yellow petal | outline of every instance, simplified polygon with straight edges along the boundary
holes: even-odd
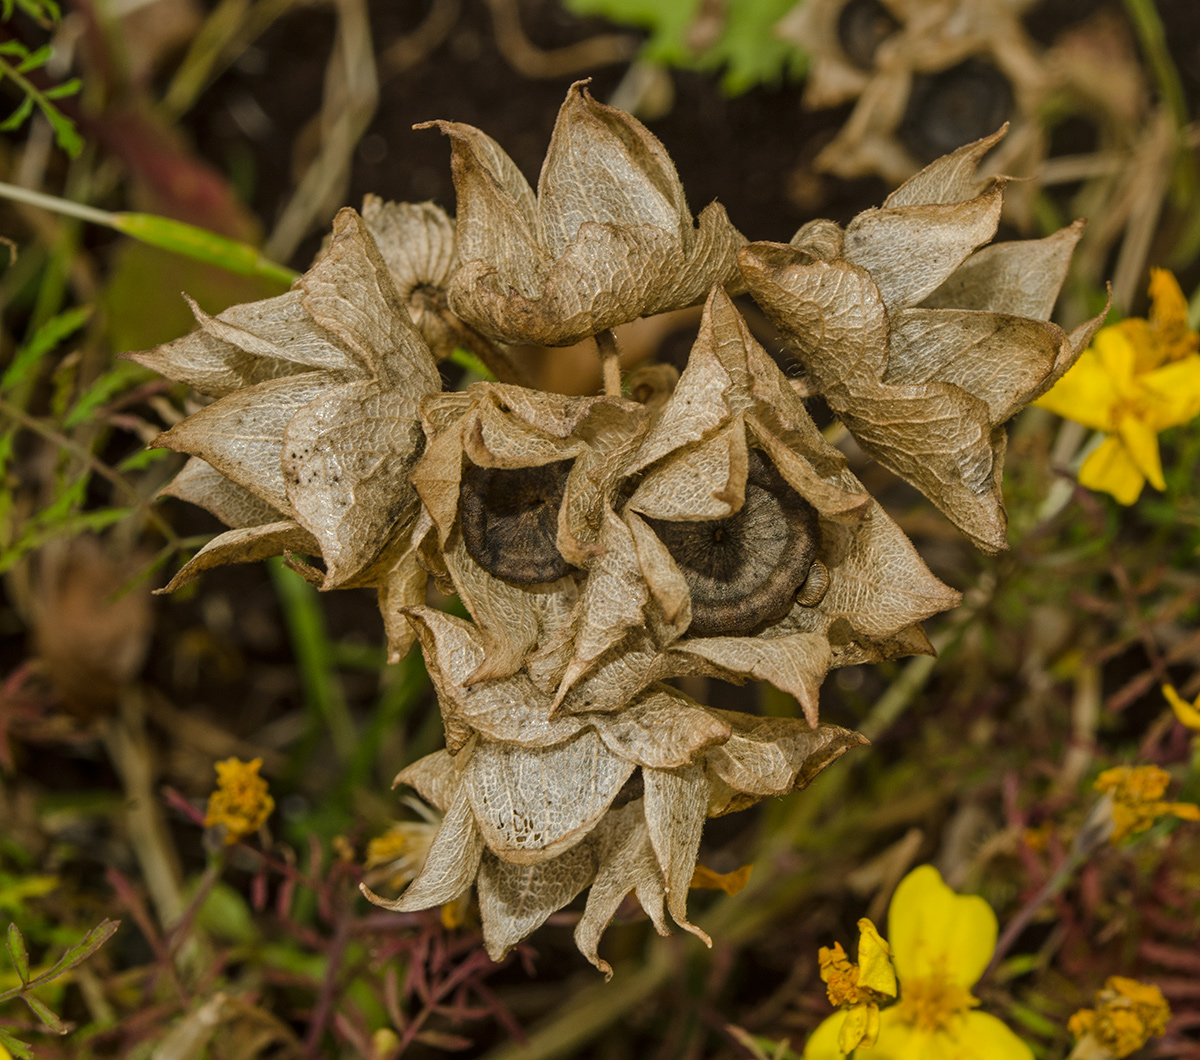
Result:
[[[890,997],[895,997],[897,989],[895,972],[892,962],[890,949],[886,941],[882,939],[872,921],[867,918],[863,918],[858,921],[860,933],[858,952],[859,975],[857,985],[869,988]]]
[[[961,1051],[955,1054],[965,1060],[1034,1060],[1032,1051],[1008,1026],[995,1017],[983,1012],[973,1011],[968,1013],[957,1028],[957,1042]]]
[[[1125,415],[1118,418],[1118,433],[1129,455],[1141,473],[1157,490],[1165,490],[1156,430],[1138,416]]]
[[[1150,400],[1149,420],[1154,428],[1160,431],[1169,427],[1187,423],[1200,413],[1200,355],[1191,355],[1142,376],[1138,381]]]
[[[919,1030],[901,1018],[898,1006],[882,1010],[878,1038],[871,1052],[863,1056],[861,1060],[961,1060],[953,1049],[953,1040],[944,1034]]]
[[[860,1043],[860,1048],[867,1049],[873,1048],[877,1042],[881,1025],[881,1014],[877,1005],[870,1004],[866,1006],[867,1016],[867,1024]]]
[[[838,1048],[842,1053],[847,1054],[855,1050],[867,1035],[871,1012],[872,1008],[875,1014],[876,1032],[878,1031],[878,1008],[872,1005],[860,1004],[849,1009],[838,1036]]]
[[[1136,349],[1127,332],[1118,327],[1102,328],[1093,339],[1093,348],[1103,369],[1118,393],[1126,391],[1132,382],[1135,373],[1137,358]]]
[[[1034,403],[1040,407],[1095,429],[1110,432],[1114,429],[1111,410],[1119,395],[1113,381],[1093,349],[1084,351],[1075,365],[1044,395]]]
[[[1078,474],[1079,483],[1089,489],[1109,493],[1122,504],[1131,505],[1137,500],[1146,479],[1129,455],[1120,438],[1114,436],[1106,439],[1084,462]]]
[[[1186,727],[1196,731],[1200,731],[1200,697],[1193,703],[1189,703],[1180,696],[1173,686],[1169,684],[1162,687],[1162,691],[1178,720]]]
[[[804,1060],[841,1060],[845,1055],[839,1047],[839,1037],[848,1014],[847,1010],[839,1010],[822,1022],[808,1039],[802,1056]]]
[[[1151,300],[1150,325],[1154,332],[1161,361],[1175,360],[1197,352],[1198,335],[1188,327],[1188,302],[1174,275],[1166,270],[1151,268],[1149,290]]]
[[[910,872],[898,885],[889,910],[889,936],[901,989],[906,980],[942,975],[954,984],[968,989],[976,982],[990,960],[995,948],[998,928],[996,916],[986,902],[978,896],[959,896],[946,885],[935,868],[926,864]]]
[[[702,865],[697,864],[690,885],[690,889],[709,889],[722,890],[729,896],[735,895],[745,887],[749,880],[752,868],[751,864],[744,865],[729,873],[717,873]]]

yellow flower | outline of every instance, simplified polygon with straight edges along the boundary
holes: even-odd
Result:
[[[1104,989],[1096,992],[1093,1009],[1080,1009],[1069,1019],[1068,1030],[1079,1040],[1071,1055],[1074,1060],[1104,1060],[1124,1058],[1141,1048],[1150,1038],[1162,1035],[1170,1018],[1170,1008],[1158,987],[1124,977],[1114,976],[1107,979]]]
[[[1078,481],[1087,488],[1111,493],[1121,504],[1133,504],[1147,479],[1157,490],[1165,489],[1157,438],[1162,430],[1186,423],[1200,413],[1200,336],[1187,328],[1187,303],[1175,278],[1165,270],[1151,270],[1150,292],[1152,303],[1150,319],[1132,318],[1102,329],[1076,363],[1051,390],[1036,402],[1039,406],[1109,435],[1081,466]]]
[[[1030,1049],[998,1018],[973,1010],[979,1003],[969,992],[989,963],[995,948],[998,924],[994,913],[981,897],[956,895],[942,880],[937,870],[927,864],[910,872],[898,886],[889,911],[889,932],[900,1002],[880,1013],[878,1036],[872,1048],[871,1060],[1033,1060]],[[835,1060],[849,1051],[842,1048],[841,1031],[855,1010],[837,1011],[817,1028],[806,1045],[803,1060]]]
[[[1200,732],[1200,696],[1190,703],[1182,698],[1173,686],[1169,685],[1162,686],[1162,691],[1178,720],[1187,728]]]
[[[1169,814],[1187,820],[1200,820],[1200,806],[1187,802],[1169,803],[1162,800],[1170,780],[1170,774],[1155,765],[1133,767],[1123,766],[1106,770],[1100,774],[1094,784],[1094,789],[1103,793],[1112,792],[1114,829],[1110,841],[1116,843],[1148,829],[1158,817]]]
[[[429,818],[423,822],[397,822],[384,833],[368,841],[364,868],[369,870],[365,880],[372,889],[383,883],[396,891],[410,883],[423,869],[431,844],[441,825],[442,815],[414,802],[413,806]],[[470,903],[471,893],[469,889],[458,898],[441,906],[441,922],[447,930],[456,929],[464,923]]]
[[[245,763],[234,757],[215,764],[218,780],[216,789],[209,797],[205,820],[205,827],[224,826],[224,844],[232,844],[262,827],[275,807],[274,801],[268,791],[267,781],[258,775],[262,762],[261,757]]]
[[[860,935],[857,965],[850,963],[839,942],[831,948],[822,947],[819,952],[820,977],[827,985],[827,994],[832,1004],[845,1010],[837,1041],[839,1050],[846,1054],[857,1048],[872,1048],[877,1039],[881,1022],[879,1003],[896,996],[897,985],[890,949],[870,919],[863,918],[858,921]]]

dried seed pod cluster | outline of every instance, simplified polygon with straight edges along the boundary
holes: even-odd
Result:
[[[830,668],[931,651],[920,622],[958,603],[813,423],[797,390],[753,336],[730,296],[748,288],[785,335],[810,380],[867,450],[923,491],[983,548],[1004,547],[1000,483],[1004,420],[1048,388],[1079,354],[1095,323],[1068,336],[1048,321],[1079,227],[1047,239],[978,250],[995,232],[1003,185],[975,186],[975,167],[996,136],[942,158],[847,227],[813,221],[786,244],[747,244],[714,204],[694,224],[666,150],[637,120],[593,100],[581,83],[569,91],[535,195],[498,145],[473,127],[437,122],[452,140],[458,224],[434,207],[366,202],[363,217],[344,209],[323,254],[287,295],[200,319],[200,331],[136,358],[216,399],[159,440],[193,456],[167,492],[203,505],[233,527],[199,552],[168,589],[213,566],[294,550],[324,562],[321,588],[376,586],[394,660],[418,638],[445,721],[446,748],[411,765],[398,776],[443,814],[421,872],[390,908],[412,911],[456,900],[475,884],[487,950],[496,959],[590,886],[575,938],[583,954],[607,973],[597,943],[618,905],[632,891],[661,932],[670,918],[693,933],[685,905],[705,820],[800,788],[862,736],[818,721],[818,689]],[[682,375],[648,372],[630,395],[563,396],[501,380],[443,392],[435,361],[463,343],[505,366],[504,343],[568,344],[641,316],[704,301],[701,327]],[[799,699],[804,718],[763,718],[698,704],[667,681],[689,675],[768,681]],[[469,622],[426,605],[426,578],[463,601]]]

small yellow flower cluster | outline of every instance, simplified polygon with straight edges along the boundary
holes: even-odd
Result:
[[[1109,435],[1087,458],[1079,470],[1079,482],[1087,488],[1111,493],[1122,505],[1135,503],[1147,479],[1157,490],[1165,489],[1157,437],[1162,430],[1190,422],[1200,411],[1200,335],[1187,327],[1187,300],[1171,272],[1153,268],[1150,285],[1151,309],[1149,319],[1131,318],[1100,330],[1076,363],[1036,405]]]
[[[1116,843],[1148,829],[1157,818],[1168,814],[1190,821],[1200,820],[1200,806],[1184,802],[1168,803],[1162,799],[1170,780],[1170,774],[1155,765],[1131,767],[1127,766],[1116,767],[1102,772],[1095,782],[1094,789],[1102,793],[1112,792],[1114,829],[1110,841]]]
[[[1114,976],[1108,978],[1104,988],[1095,994],[1094,1008],[1078,1010],[1070,1019],[1068,1029],[1079,1041],[1071,1056],[1093,1060],[1109,1057],[1119,1059],[1131,1055],[1150,1039],[1163,1033],[1170,1018],[1170,1009],[1159,988],[1130,978]]]
[[[806,1045],[802,1060],[836,1060],[854,1050],[870,1048],[877,1060],[986,1055],[991,1060],[1033,1060],[1031,1051],[1004,1023],[989,1014],[972,1011],[979,1002],[969,993],[993,957],[998,927],[995,914],[981,897],[958,895],[944,883],[936,869],[926,864],[910,872],[898,885],[889,910],[889,935],[895,955],[868,918],[860,920],[859,965],[851,965],[840,945],[821,949],[818,960],[831,1002],[841,1008],[816,1029]],[[880,1010],[886,998],[899,994],[899,1003]]]
[[[235,757],[215,763],[218,780],[216,789],[209,797],[204,824],[208,828],[224,826],[224,844],[230,845],[261,828],[266,822],[274,808],[274,800],[269,793],[267,781],[258,775],[263,759],[257,758],[249,762],[243,762]]]

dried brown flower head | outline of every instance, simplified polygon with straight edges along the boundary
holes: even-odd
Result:
[[[991,552],[1005,547],[1006,520],[1000,487],[1006,438],[1003,423],[1047,390],[1073,364],[1102,320],[1103,314],[1068,334],[1048,320],[1083,226],[1081,221],[1045,239],[1009,242],[974,250],[995,235],[1004,185],[993,181],[978,192],[973,176],[980,158],[1002,134],[996,134],[936,161],[892,193],[881,208],[860,213],[844,230],[828,220],[806,224],[788,245],[756,243],[742,251],[741,264],[752,294],[780,329],[817,389],[867,452],[918,488],[981,548]]]
[[[712,284],[739,283],[735,252],[746,241],[729,222],[723,208],[714,202],[703,210],[695,226],[679,178],[663,145],[632,115],[594,101],[582,81],[572,86],[560,111],[535,194],[514,163],[490,137],[470,125],[445,121],[426,123],[451,137],[453,173],[458,200],[456,270],[450,284],[450,306],[460,318],[490,337],[505,342],[567,347],[620,323],[702,301]]]
[[[159,444],[189,453],[195,457],[165,492],[207,508],[235,528],[213,540],[177,574],[167,589],[177,588],[204,570],[223,563],[253,561],[288,549],[321,556],[325,563],[324,589],[356,584],[412,583],[417,576],[412,558],[398,564],[417,511],[417,498],[407,480],[424,441],[417,412],[419,398],[442,387],[432,356],[397,296],[387,269],[359,216],[349,209],[339,213],[326,255],[286,294],[209,317],[196,309],[199,331],[132,358],[217,399],[160,436]]]

